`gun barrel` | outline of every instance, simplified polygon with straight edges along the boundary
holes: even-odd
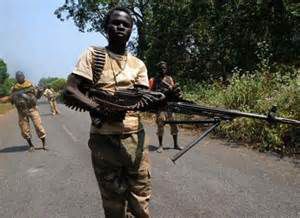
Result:
[[[286,118],[278,117],[271,117],[271,116],[254,113],[242,112],[242,111],[219,108],[204,106],[195,104],[191,104],[180,102],[169,102],[167,106],[167,109],[171,111],[176,113],[176,112],[180,113],[189,114],[204,115],[216,117],[220,117],[222,119],[228,120],[239,117],[245,117],[258,119],[263,120],[265,120],[269,122],[280,123],[290,124],[300,126],[300,121]]]

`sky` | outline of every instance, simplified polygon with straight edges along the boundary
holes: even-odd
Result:
[[[6,62],[10,74],[13,78],[15,73],[18,70],[25,72],[26,78],[36,83],[43,77],[59,77],[66,78],[68,74],[72,71],[82,51],[90,45],[106,46],[106,39],[99,33],[85,33],[79,32],[72,20],[61,22],[54,14],[55,9],[63,4],[65,0],[0,0],[0,58]]]

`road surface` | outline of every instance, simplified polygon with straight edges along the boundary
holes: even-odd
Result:
[[[273,155],[260,153],[216,139],[207,139],[184,156],[174,166],[168,157],[177,152],[172,149],[167,149],[161,154],[155,153],[156,139],[154,125],[148,121],[145,125],[151,152],[153,197],[150,206],[152,217],[163,218],[174,217],[178,218],[195,217],[300,217],[300,164],[288,158],[280,159]],[[51,116],[49,105],[44,103],[39,105],[48,140],[50,151],[38,150],[32,153],[27,152],[27,146],[21,137],[17,124],[17,116],[14,110],[0,117],[0,218],[23,217],[104,217],[99,193],[96,181],[94,177],[90,159],[90,154],[87,144],[89,128],[89,114],[72,111],[62,105],[58,105],[62,113],[58,116]],[[180,132],[180,143],[184,144],[190,141],[196,136],[194,132],[186,130]],[[166,147],[171,147],[171,139],[168,135],[165,141]],[[41,146],[39,141],[34,133],[34,142],[37,146]]]

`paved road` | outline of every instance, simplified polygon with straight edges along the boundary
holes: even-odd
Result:
[[[163,218],[172,217],[180,218],[193,217],[300,217],[300,165],[289,159],[280,159],[271,155],[263,154],[215,139],[208,139],[173,165],[168,158],[176,151],[169,149],[162,154],[151,152],[153,187],[153,197],[151,201],[151,212],[153,217]],[[63,114],[59,116],[51,116],[47,103],[39,106],[42,116],[43,122],[48,134],[50,151],[39,150],[33,153],[29,153],[17,127],[17,117],[14,110],[4,116],[0,117],[0,217],[104,217],[97,185],[93,173],[90,160],[90,154],[87,145],[89,126],[88,114],[72,111],[61,105],[59,107]],[[156,142],[155,131],[148,121],[145,125],[148,136],[148,143],[152,151]],[[191,140],[196,135],[190,131],[180,131],[180,142],[184,144]],[[170,144],[171,140],[167,137],[166,144]],[[37,145],[39,141],[34,137],[34,141]]]

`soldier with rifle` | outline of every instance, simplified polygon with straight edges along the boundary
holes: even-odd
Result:
[[[11,96],[4,101],[9,101],[16,106],[18,112],[19,122],[19,126],[21,130],[21,133],[23,137],[27,142],[29,146],[29,151],[34,151],[35,149],[31,139],[30,123],[29,120],[33,122],[36,132],[38,136],[41,140],[42,144],[44,150],[48,150],[46,142],[46,133],[43,127],[40,115],[36,105],[36,97],[35,88],[29,80],[25,80],[25,76],[23,72],[17,70],[15,77],[17,82],[12,88],[11,92]]]
[[[145,218],[149,217],[149,203],[151,192],[148,150],[144,145],[145,132],[141,123],[139,113],[132,111],[113,111],[109,107],[103,108],[95,100],[89,97],[86,91],[92,89],[96,92],[102,90],[106,93],[112,94],[116,92],[137,86],[141,89],[148,89],[148,79],[146,66],[141,60],[135,57],[126,50],[126,45],[132,32],[133,24],[133,19],[129,10],[122,7],[117,7],[108,12],[103,25],[108,38],[108,46],[104,48],[93,46],[89,47],[80,57],[73,71],[68,78],[66,89],[64,93],[65,104],[76,105],[79,107],[90,111],[91,123],[89,144],[94,171],[98,182],[102,198],[105,216],[110,218],[125,217],[136,217]]]
[[[149,80],[150,90],[156,91],[160,91],[165,87],[167,87],[167,89],[173,89],[175,86],[175,82],[173,78],[172,78],[168,69],[168,65],[165,61],[161,61],[156,65],[159,71],[157,76]],[[169,111],[157,111],[156,115],[155,113],[157,128],[157,133],[159,144],[158,150],[156,151],[160,153],[163,152],[163,143],[164,125],[164,121],[168,120],[169,121],[175,120],[174,119],[174,113],[173,113]],[[173,138],[174,145],[174,149],[183,150],[181,149],[183,148],[178,145],[178,128],[176,124],[171,123],[170,126],[170,132]]]

